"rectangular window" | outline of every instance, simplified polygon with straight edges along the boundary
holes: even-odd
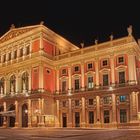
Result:
[[[126,109],[120,109],[120,123],[126,123],[127,121],[127,114]]]
[[[104,100],[104,104],[109,104],[110,100],[110,97],[108,96],[103,98]]]
[[[80,86],[80,83],[79,79],[75,79],[75,90],[79,90]]]
[[[75,72],[78,72],[79,70],[79,66],[75,66],[74,69]]]
[[[66,69],[62,69],[62,75],[65,75],[66,73]]]
[[[7,61],[6,60],[6,54],[4,54],[3,57],[3,62]]]
[[[93,105],[93,99],[89,99],[89,105]]]
[[[124,63],[124,57],[122,56],[120,57],[118,57],[118,63]]]
[[[93,124],[94,122],[94,112],[93,111],[89,111],[89,124]]]
[[[88,78],[88,88],[93,88],[93,77],[91,76],[89,77]]]
[[[9,60],[11,60],[11,53],[9,53]]]
[[[30,46],[27,46],[26,49],[26,55],[29,55],[30,51]]]
[[[108,61],[107,60],[103,60],[102,62],[102,66],[107,66],[108,65]]]
[[[92,69],[93,68],[93,64],[91,63],[88,64],[88,69]]]
[[[22,57],[23,55],[23,48],[20,49],[20,53],[19,57]]]
[[[63,101],[62,103],[62,107],[66,107],[66,101]]]
[[[14,53],[14,59],[18,58],[17,57],[17,50],[15,50]]]
[[[119,84],[125,83],[125,72],[123,71],[121,72],[119,72]]]
[[[126,97],[127,96],[123,95],[118,97],[120,97],[120,102],[125,102],[126,101]]]
[[[66,91],[66,81],[62,81],[62,92]]]
[[[75,106],[79,106],[79,100],[75,100]]]
[[[104,74],[103,77],[103,86],[108,86],[109,84],[108,78],[108,74]]]
[[[110,119],[109,110],[104,110],[104,123],[109,123],[110,121]]]

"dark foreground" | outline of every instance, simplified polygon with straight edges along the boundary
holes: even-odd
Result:
[[[10,129],[4,129],[0,128],[0,140],[140,140],[140,129],[104,129],[100,130],[92,129],[53,129],[43,128],[21,129],[14,128]]]

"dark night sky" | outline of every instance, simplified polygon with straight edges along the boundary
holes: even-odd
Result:
[[[10,29],[10,25],[14,23],[16,27],[28,26],[29,25],[39,24],[43,20],[46,26],[51,29],[55,32],[64,37],[76,45],[80,46],[80,42],[84,42],[86,47],[88,45],[94,44],[95,38],[98,38],[99,42],[101,42],[109,40],[109,36],[112,32],[115,38],[123,37],[127,35],[127,27],[131,24],[133,27],[133,34],[137,39],[140,38],[140,5],[136,2],[139,0],[126,0],[128,1],[123,0],[119,1],[119,0],[65,0],[35,0],[31,2],[31,0],[25,0],[19,1],[9,0],[2,2],[4,0],[1,0],[0,13],[0,36],[1,36]]]

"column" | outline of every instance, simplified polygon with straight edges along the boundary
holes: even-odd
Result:
[[[29,86],[29,92],[31,93],[32,84],[31,86],[32,81],[32,77],[31,68],[29,70],[29,83],[28,81],[29,85],[28,88]]]
[[[110,60],[111,72],[111,76],[112,80],[111,78],[112,84],[113,87],[115,84],[115,70],[114,59],[114,55],[111,55]]]
[[[135,56],[134,53],[133,55],[131,51],[129,55],[128,53],[128,65],[129,79],[129,84],[136,84],[137,83],[136,72],[136,65]]]
[[[68,106],[69,104],[68,109],[68,127],[72,127],[72,106],[71,99],[68,99]]]
[[[97,116],[96,121],[96,125],[99,125],[101,123],[100,110],[100,97],[98,96],[96,96],[96,118]]]
[[[70,91],[68,91],[70,95],[71,93],[72,85],[70,84],[72,84],[71,71],[71,66],[69,66],[68,69],[68,74],[69,80],[68,78],[69,82],[69,86],[68,84],[69,90]]]
[[[28,127],[32,127],[31,124],[31,99],[28,99]]]
[[[95,63],[95,67],[96,79],[96,88],[99,88],[99,66],[98,61],[99,61],[96,57]]]
[[[137,92],[132,92],[130,95],[130,122],[137,122],[137,118],[138,108],[137,109],[138,105],[137,101],[138,95],[137,97]]]
[[[15,127],[18,127],[19,125],[19,114],[18,101],[15,101],[15,114],[16,114],[15,118],[16,116],[15,121]]]
[[[84,127],[86,126],[85,115],[85,99],[86,98],[82,97],[82,119],[81,126]]]
[[[84,75],[84,62],[82,62],[81,65],[81,85],[82,89],[80,90],[84,91],[85,89],[85,83],[84,78],[85,80]]]
[[[56,88],[58,95],[59,93],[59,69],[57,67],[56,72],[56,79],[57,77],[56,81],[57,83],[56,84]]]
[[[31,58],[32,52],[32,40],[30,40],[29,53],[30,58]]]
[[[44,121],[44,99],[41,99],[41,126],[45,126]]]
[[[7,127],[7,118],[8,117],[4,116],[3,123],[3,127]],[[4,110],[5,113],[7,109],[6,108],[6,102],[3,102]]]
[[[40,49],[40,52],[44,51],[43,50],[43,37],[41,33],[40,36],[40,47],[39,45]]]
[[[56,100],[56,123],[55,121],[56,126],[54,127],[60,127],[60,119],[59,106],[59,100]]]
[[[43,85],[44,80],[43,77],[44,79],[43,74],[43,65],[39,66],[39,88],[42,93],[44,89],[44,83]]]
[[[38,117],[39,123],[38,121],[38,126],[41,126],[41,99],[39,97],[38,102],[38,112],[37,113],[39,114],[37,114],[39,118]]]
[[[117,123],[116,118],[117,118],[116,107],[116,98],[115,94],[112,94],[112,123],[115,124]]]

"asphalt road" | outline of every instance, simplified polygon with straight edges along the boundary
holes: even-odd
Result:
[[[140,140],[140,129],[102,129],[98,130],[94,129],[63,129],[63,128],[61,129],[35,128],[28,129],[30,128],[22,129],[23,128],[17,129],[18,128],[6,129],[0,128],[0,140]]]

